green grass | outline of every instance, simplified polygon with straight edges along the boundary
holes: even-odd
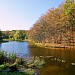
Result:
[[[0,72],[0,75],[30,75],[22,72]]]

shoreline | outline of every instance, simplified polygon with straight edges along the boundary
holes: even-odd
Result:
[[[75,47],[71,46],[62,45],[62,44],[50,44],[50,43],[36,43],[37,42],[31,41],[31,40],[25,39],[25,40],[22,40],[17,42],[29,42],[31,46],[37,46],[37,47],[41,47],[41,48],[47,48],[47,49],[55,49],[55,50],[59,50],[60,48],[61,50],[75,50]],[[10,40],[10,39],[3,39],[3,42],[0,43],[3,43],[3,42],[14,41],[14,40]],[[16,41],[16,40],[15,41]]]
[[[55,50],[53,49],[57,50],[61,49],[59,50],[75,50],[75,46],[74,48],[70,46],[61,46],[60,44],[54,45],[56,44],[50,44],[44,43],[46,44],[42,43],[38,43],[31,41],[26,41],[29,42],[31,46],[35,46],[43,48],[51,49]]]

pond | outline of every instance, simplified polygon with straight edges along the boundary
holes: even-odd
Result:
[[[26,42],[20,42],[12,41],[8,41],[10,42],[1,43],[0,46],[0,50],[2,50],[8,53],[15,53],[19,55],[20,56],[26,55],[30,55],[30,52],[28,48],[28,43]]]
[[[51,59],[56,59],[54,58],[59,59],[65,61],[69,63],[75,63],[75,50],[60,50],[62,49],[58,50],[54,50],[52,49],[51,51],[51,49],[36,47],[37,46],[32,46],[27,42],[23,42],[9,41],[10,42],[1,43],[0,46],[0,50],[6,51],[8,53],[13,53],[11,52],[16,53],[20,56],[23,57],[24,57],[24,55],[28,57],[34,56],[49,57],[54,57]],[[47,59],[48,60],[46,61],[50,61],[44,66],[44,68],[40,69],[38,69],[38,75],[71,75],[71,73],[66,72],[68,71],[60,70],[61,69],[61,65],[59,69],[58,67],[59,66],[55,64],[57,63],[51,64],[54,62],[50,63],[49,62],[52,62]]]

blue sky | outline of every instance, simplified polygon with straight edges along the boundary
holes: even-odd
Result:
[[[18,29],[26,30],[30,29],[36,21],[37,19],[38,21],[39,17],[48,11],[48,9],[55,7],[59,7],[57,6],[63,2],[65,1],[63,0],[0,0],[0,29],[3,30],[20,30]]]

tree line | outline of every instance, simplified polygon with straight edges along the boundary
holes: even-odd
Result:
[[[1,35],[0,33],[0,41],[2,37],[2,39],[7,39],[15,41],[20,41],[24,40],[28,38],[27,32],[29,31],[26,30],[14,30],[10,31],[0,31]]]
[[[61,4],[58,8],[54,8],[50,9],[44,14],[40,17],[29,31],[29,39],[35,42],[42,43],[46,44],[44,43],[46,43],[50,45],[51,45],[51,44],[55,46],[56,45],[64,46],[69,47],[73,47],[74,49],[75,41],[75,2],[72,0],[66,0],[65,3]]]

